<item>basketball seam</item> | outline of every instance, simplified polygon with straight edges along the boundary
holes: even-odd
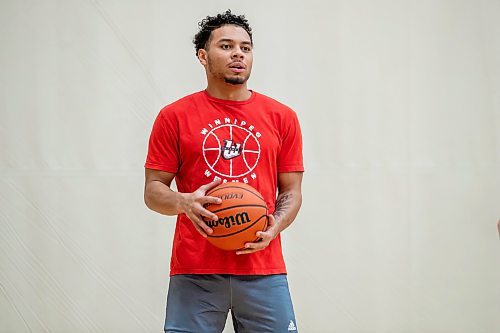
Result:
[[[266,208],[267,210],[267,206],[263,205],[247,204],[244,204],[240,205],[236,205],[228,207],[223,208],[218,210],[212,211],[211,212],[215,214],[216,213],[227,210],[228,209],[242,207],[257,207]]]
[[[263,230],[267,229],[268,221],[268,219],[266,219],[266,222],[265,222]],[[257,237],[251,242],[255,242],[261,240],[259,239],[263,239],[261,237]]]
[[[214,192],[219,191],[225,189],[234,188],[243,190],[253,194],[260,199],[264,201],[265,201],[263,197],[260,195],[256,193],[249,189],[244,188],[236,186],[223,186],[225,187],[215,189],[210,192],[206,193],[207,196],[211,196]]]

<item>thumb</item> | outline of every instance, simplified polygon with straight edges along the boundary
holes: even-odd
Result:
[[[275,225],[276,224],[276,220],[274,216],[275,215],[270,214],[267,216],[268,220],[268,227],[271,227]]]

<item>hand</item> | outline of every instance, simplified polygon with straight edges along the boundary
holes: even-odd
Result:
[[[192,222],[197,231],[204,237],[206,238],[208,233],[209,234],[213,233],[213,230],[204,222],[202,216],[212,220],[218,220],[218,216],[208,210],[203,206],[206,204],[220,204],[222,200],[216,197],[206,196],[206,192],[217,186],[220,182],[220,180],[215,180],[212,182],[201,186],[195,191],[191,193],[182,193],[182,199],[180,204],[181,208],[181,212],[185,213]]]
[[[278,225],[273,215],[268,215],[268,228],[264,231],[260,231],[256,232],[256,236],[260,238],[260,240],[256,242],[250,243],[245,243],[245,249],[236,251],[237,255],[254,253],[255,252],[260,251],[266,248],[274,238],[278,235],[279,231]]]

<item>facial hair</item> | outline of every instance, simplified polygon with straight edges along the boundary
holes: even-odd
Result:
[[[229,84],[234,85],[238,85],[243,84],[247,81],[248,77],[224,77],[224,81]]]
[[[208,56],[207,63],[208,71],[212,73],[213,75],[219,79],[223,79],[225,83],[227,83],[233,85],[239,85],[244,84],[248,80],[250,75],[244,76],[226,76],[222,73],[214,71],[213,67],[211,65],[211,61],[210,56]]]

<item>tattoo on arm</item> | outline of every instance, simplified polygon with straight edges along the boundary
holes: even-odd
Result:
[[[289,193],[287,193],[280,197],[279,197],[276,203],[276,208],[274,214],[275,218],[280,218],[287,213],[288,210],[291,205],[292,201],[293,195]]]

